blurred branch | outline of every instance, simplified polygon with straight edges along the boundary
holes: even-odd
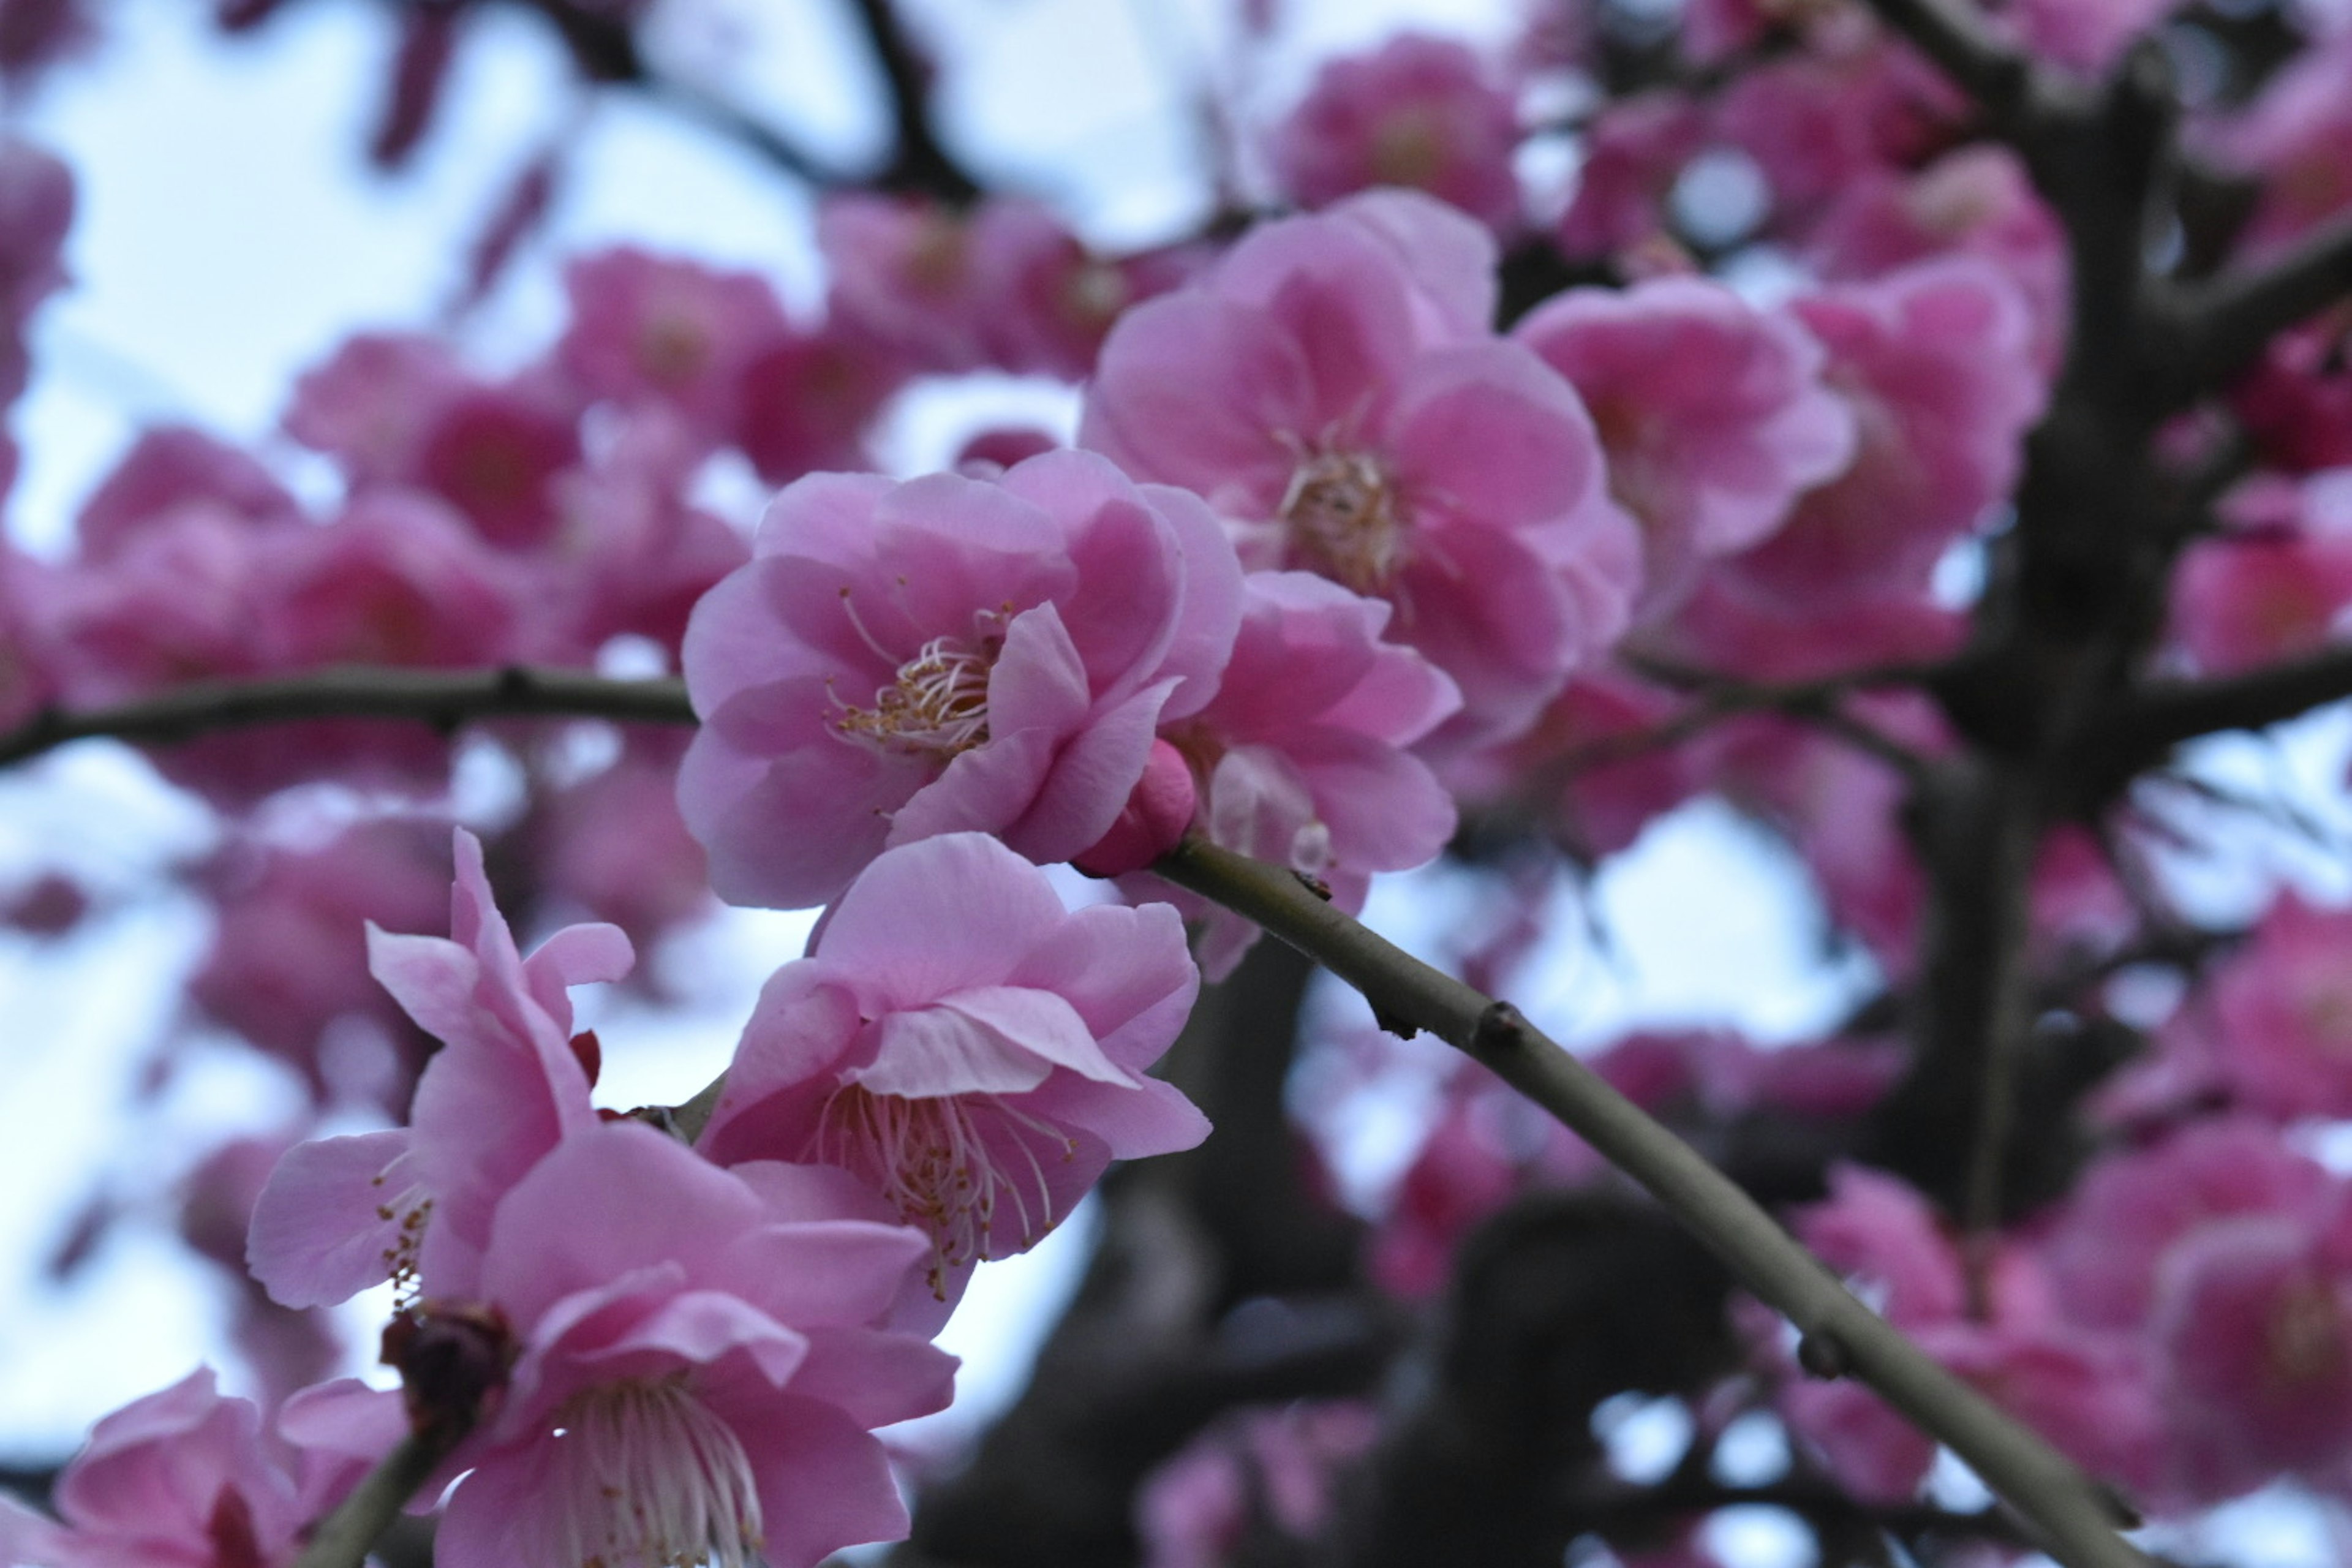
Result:
[[[1810,1366],[1854,1373],[1919,1427],[1952,1448],[2043,1538],[2048,1551],[2071,1568],[2146,1568],[2148,1560],[2115,1532],[2109,1500],[2070,1461],[1926,1355],[1864,1305],[1730,1181],[1509,1007],[1411,957],[1325,901],[1292,874],[1190,837],[1154,867],[1160,874],[1246,916],[1316,958],[1365,994],[1378,1016],[1402,1031],[1427,1028],[1496,1072],[1633,1176],[1727,1264],[1749,1290],[1790,1318],[1808,1341]]]
[[[446,671],[372,667],[337,667],[294,676],[194,682],[118,705],[78,710],[49,707],[0,738],[0,767],[21,762],[73,741],[100,736],[143,743],[184,741],[215,730],[331,718],[379,718],[415,721],[449,731],[468,721],[509,716],[594,718],[620,722],[692,724],[697,721],[680,679],[614,679],[580,671],[512,666],[490,670]]]
[[[2222,383],[2255,360],[2273,335],[2352,294],[2352,219],[2339,219],[2307,235],[2297,247],[2265,268],[2228,274],[2177,299],[2171,306],[2182,342],[2182,376],[2187,385],[2205,389]]]
[[[902,26],[892,0],[856,0],[856,9],[888,84],[896,138],[896,152],[890,164],[869,182],[879,190],[927,194],[953,205],[968,203],[982,194],[982,186],[946,149],[939,139],[932,111],[931,69]]]
[[[2234,675],[2204,679],[2151,682],[2143,686],[2112,717],[2089,728],[2073,751],[2081,769],[2101,782],[2117,784],[2155,763],[2177,744],[2211,733],[2264,728],[2352,696],[2352,647],[2334,647],[2314,654]]]
[[[398,1519],[404,1505],[430,1478],[471,1428],[471,1422],[435,1422],[404,1438],[317,1527],[292,1568],[361,1568],[373,1547]]]
[[[2027,111],[2040,89],[2046,91],[2030,56],[1997,35],[1970,0],[1870,0],[1880,18],[1932,60],[2006,130],[2011,130]]]

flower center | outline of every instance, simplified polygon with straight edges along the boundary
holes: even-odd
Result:
[[[762,1515],[752,1469],[736,1434],[698,1400],[679,1376],[631,1380],[585,1390],[569,1401],[556,1415],[556,1458],[550,1469],[551,1496],[559,1519],[548,1563],[588,1568],[688,1568],[707,1562],[714,1568],[750,1568],[763,1541]]]
[[[1292,553],[1313,569],[1361,594],[1381,594],[1404,562],[1406,540],[1391,482],[1374,458],[1362,453],[1324,452],[1302,456],[1278,511],[1287,529]]]
[[[987,701],[992,647],[973,648],[954,638],[940,636],[923,645],[915,657],[898,667],[894,684],[877,689],[870,709],[843,705],[833,721],[836,733],[885,751],[936,756],[945,761],[987,742],[989,736]]]
[[[2273,1303],[2265,1328],[2266,1367],[2273,1386],[2284,1391],[2304,1389],[2341,1376],[2352,1348],[2347,1342],[2347,1327],[2336,1295],[2322,1280],[2308,1279],[2288,1284]]]
[[[1066,1160],[1076,1153],[1076,1142],[1046,1123],[986,1094],[916,1098],[874,1093],[854,1083],[838,1088],[826,1099],[801,1159],[844,1167],[878,1190],[906,1221],[931,1235],[934,1251],[928,1276],[935,1294],[943,1299],[947,1271],[991,1253],[1000,1201],[1007,1205],[1020,1229],[1013,1252],[1033,1245],[1054,1223],[1050,1194],[1033,1140],[1043,1140]],[[993,1146],[983,1131],[983,1118],[995,1121]]]

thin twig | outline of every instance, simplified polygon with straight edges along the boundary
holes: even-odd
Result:
[[[316,1528],[292,1568],[361,1568],[367,1555],[406,1505],[469,1431],[470,1425],[445,1419],[404,1437]]]
[[[2152,765],[2178,744],[2213,732],[2265,728],[2352,696],[2352,647],[2338,647],[2238,674],[2200,680],[2172,680],[2145,684],[2108,721],[2093,726],[2074,749],[2085,768],[2097,768],[2105,777],[2120,783]]]
[[[2352,294],[2352,217],[2316,228],[2280,259],[2262,268],[2226,275],[2178,299],[2172,307],[2184,342],[2182,373],[2187,385],[2196,388],[2214,387],[2253,362],[2275,334]]]
[[[1523,1020],[1517,1012],[1406,954],[1330,905],[1290,873],[1207,843],[1192,836],[1153,867],[1160,875],[1244,915],[1314,957],[1365,994],[1380,1016],[1405,1028],[1426,1028],[1489,1068],[1631,1174],[1725,1262],[1750,1290],[1788,1317],[1816,1348],[1813,1363],[1850,1369],[1923,1430],[1951,1447],[2043,1538],[2051,1553],[2072,1568],[2147,1568],[2148,1560],[2115,1532],[2105,1496],[2070,1461],[1927,1356],[1859,1300],[1740,1190],[1675,1136]]]
[[[410,720],[449,730],[469,721],[505,716],[576,717],[639,723],[693,724],[697,720],[681,681],[675,679],[614,679],[583,671],[515,666],[488,670],[448,671],[351,666],[282,677],[193,682],[118,705],[77,710],[49,707],[0,738],[0,766],[18,763],[79,739],[103,737],[142,742],[172,742],[221,729],[344,717]]]

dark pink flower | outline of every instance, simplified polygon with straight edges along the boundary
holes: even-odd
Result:
[[[1807,51],[1782,55],[1738,74],[1715,101],[1713,121],[1716,134],[1752,157],[1772,192],[1774,221],[1782,227],[1804,228],[1854,180],[1888,166],[1916,163],[1933,149],[1965,115],[1966,104],[1945,78],[1908,47],[1879,36],[1832,51]]]
[[[814,472],[871,468],[865,444],[866,432],[883,406],[908,378],[911,370],[905,359],[829,324],[815,332],[795,332],[770,343],[745,365],[740,384],[739,421],[733,440],[765,480],[779,486]]]
[[[1855,597],[1888,597],[1922,587],[1947,545],[1979,526],[2014,481],[2021,461],[2021,437],[2042,408],[2047,388],[2032,354],[2031,318],[2014,285],[1990,264],[1965,257],[1917,263],[1871,283],[1838,287],[1797,300],[1790,308],[1830,352],[1826,380],[1852,404],[1861,441],[1854,459],[1838,478],[1803,496],[1783,526],[1761,545],[1717,568],[1719,579],[1767,605],[1824,609]]]
[[[1302,205],[1317,208],[1372,186],[1391,186],[1425,191],[1497,229],[1515,228],[1520,220],[1520,199],[1512,163],[1519,134],[1513,95],[1475,51],[1457,40],[1409,32],[1395,35],[1375,50],[1329,60],[1321,68],[1306,97],[1272,133],[1267,155],[1280,189]]]
[[[1442,733],[1449,744],[1490,740],[1524,728],[1575,668],[1622,631],[1638,571],[1635,531],[1605,493],[1603,466],[1590,420],[1570,387],[1524,347],[1491,337],[1467,321],[1467,300],[1491,290],[1491,242],[1469,221],[1426,199],[1383,192],[1317,216],[1265,226],[1241,241],[1204,282],[1130,310],[1111,335],[1087,403],[1081,440],[1137,474],[1188,486],[1230,521],[1250,566],[1310,570],[1397,605],[1391,634],[1418,648],[1460,685],[1465,710]]]
[[[1580,289],[1557,296],[1523,319],[1513,333],[1569,380],[1591,415],[1605,454],[1611,493],[1643,529],[1643,603],[1651,616],[1686,595],[1703,561],[1753,546],[1778,527],[1799,493],[1834,477],[1854,458],[1856,420],[1848,405],[1821,384],[1824,353],[1805,329],[1787,316],[1760,312],[1718,284],[1695,279],[1666,278],[1619,290]]]
[[[2173,579],[2170,633],[2203,674],[2231,674],[2318,649],[2338,639],[2352,606],[2352,467],[2312,474],[2296,480],[2269,474],[2251,479],[2224,501],[2224,514],[2236,527],[2227,532],[2194,542],[2184,553]]]
[[[2352,369],[2347,368],[2343,323],[2326,318],[2273,337],[2260,362],[2231,393],[2231,405],[2267,465],[2294,472],[2352,466]]]
[[[2235,118],[2209,127],[2204,151],[2261,184],[2262,195],[2240,241],[2254,258],[2273,254],[2313,228],[2352,207],[2352,96],[2343,91],[2347,71],[2352,71],[2352,31],[2341,31],[2305,48],[2268,79],[2252,106]]]
[[[2011,0],[2001,15],[2037,55],[2085,75],[2099,76],[2107,72],[2131,42],[2152,30],[2175,8],[2174,0]]]
[[[951,1392],[954,1360],[912,1336],[872,1329],[924,1250],[921,1237],[898,1226],[804,1217],[765,1198],[758,1167],[739,1174],[715,1168],[660,1131],[625,1121],[579,1130],[524,1176],[498,1203],[474,1293],[514,1324],[520,1351],[496,1411],[453,1456],[448,1472],[465,1471],[446,1506],[435,1545],[442,1568],[507,1568],[513,1564],[711,1563],[715,1568],[811,1568],[838,1547],[903,1535],[908,1522],[884,1451],[869,1429],[944,1407]]]
[[[252,457],[187,426],[165,425],[145,430],[86,500],[77,517],[76,531],[82,556],[92,561],[112,559],[130,547],[136,534],[183,508],[206,508],[260,525],[298,521],[300,510],[293,497]]]
[[[859,1178],[932,1239],[931,1287],[944,1301],[974,1261],[1025,1250],[1064,1216],[1112,1160],[1192,1147],[1208,1123],[1176,1089],[1145,1075],[1182,1026],[1199,983],[1175,910],[1163,904],[1066,910],[1045,873],[985,835],[952,834],[889,850],[865,870],[835,905],[807,957],[779,970],[763,990],[699,1147],[723,1163],[761,1160],[837,1166]]]
[[[713,885],[731,902],[798,908],[832,899],[883,848],[948,831],[987,830],[1042,864],[1082,853],[1108,831],[1143,773],[1157,726],[1192,716],[1213,696],[1240,613],[1241,571],[1215,520],[1194,496],[1134,484],[1091,453],[1056,452],[1029,459],[991,481],[942,474],[898,485],[877,477],[817,476],[791,486],[769,510],[751,563],[721,583],[697,608],[685,644],[685,675],[704,724],[688,752],[678,784],[685,819],[711,853]]]
[[[682,258],[659,257],[633,247],[620,247],[568,262],[563,275],[572,316],[554,357],[593,395],[625,404],[656,401],[668,406],[715,447],[735,422],[743,374],[751,360],[790,331],[782,308],[769,281],[753,273],[714,269]]]
[[[1642,247],[1664,232],[1664,199],[1685,164],[1709,143],[1710,132],[1705,110],[1682,93],[1666,89],[1654,89],[1611,101],[1594,118],[1589,128],[1575,193],[1555,236],[1562,251],[1573,259],[1605,259]]]
[[[2282,894],[2258,924],[2252,941],[2211,975],[2204,1005],[2181,1014],[2179,1027],[2209,1031],[2223,1080],[2250,1109],[2273,1118],[2352,1116],[2352,969],[2344,960],[2352,938],[2352,910],[2317,908],[2291,891]]]
[[[188,985],[190,999],[213,1018],[297,1068],[323,1100],[331,1089],[321,1051],[335,1024],[365,1019],[386,1046],[410,1039],[407,1023],[369,974],[364,928],[372,921],[395,931],[437,926],[447,906],[448,862],[436,841],[447,842],[444,826],[389,817],[359,824],[316,847],[252,845],[231,847],[200,873],[218,913],[212,942]],[[418,1052],[403,1048],[401,1065],[386,1050],[383,1089],[404,1100]]]
[[[2210,1224],[2248,1215],[2288,1215],[2315,1222],[2331,1186],[2326,1172],[2313,1160],[2285,1149],[2274,1127],[2249,1118],[2200,1121],[2151,1148],[2113,1152],[2087,1169],[2041,1246],[2068,1317],[2098,1329],[2130,1330],[2145,1324],[2162,1260],[2172,1247]]]
[[[569,985],[622,978],[634,962],[628,941],[614,926],[577,924],[557,932],[524,959],[488,889],[478,841],[461,829],[455,836],[457,878],[451,892],[451,938],[397,935],[369,928],[370,969],[415,1022],[443,1043],[420,1079],[408,1128],[299,1144],[278,1164],[257,1207],[247,1255],[253,1274],[285,1305],[327,1305],[390,1278],[441,1299],[478,1299],[494,1210],[501,1197],[565,1137],[596,1124],[591,1061],[572,1043]]]
[[[1939,254],[1979,256],[2009,274],[2032,314],[2035,363],[2045,375],[2054,375],[2065,348],[2071,309],[2068,250],[2059,221],[2035,191],[2021,161],[2007,148],[1975,142],[1948,154],[1916,174],[1881,169],[1865,172],[1846,184],[1806,238],[1805,249],[1827,281],[1862,281]]]
[[[2171,1426],[2179,1481],[2195,1496],[2218,1499],[2249,1489],[2284,1471],[2313,1475],[2328,1470],[2352,1453],[2352,1278],[2322,1245],[2319,1231],[2305,1218],[2280,1214],[2251,1215],[2205,1226],[2181,1242],[2164,1260],[2149,1317],[2157,1373]]]

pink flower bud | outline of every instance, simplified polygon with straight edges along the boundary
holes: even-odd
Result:
[[[1176,845],[1192,821],[1197,797],[1189,764],[1176,748],[1162,739],[1154,741],[1144,772],[1109,831],[1091,848],[1073,858],[1078,869],[1095,877],[1110,878],[1143,868]]]

